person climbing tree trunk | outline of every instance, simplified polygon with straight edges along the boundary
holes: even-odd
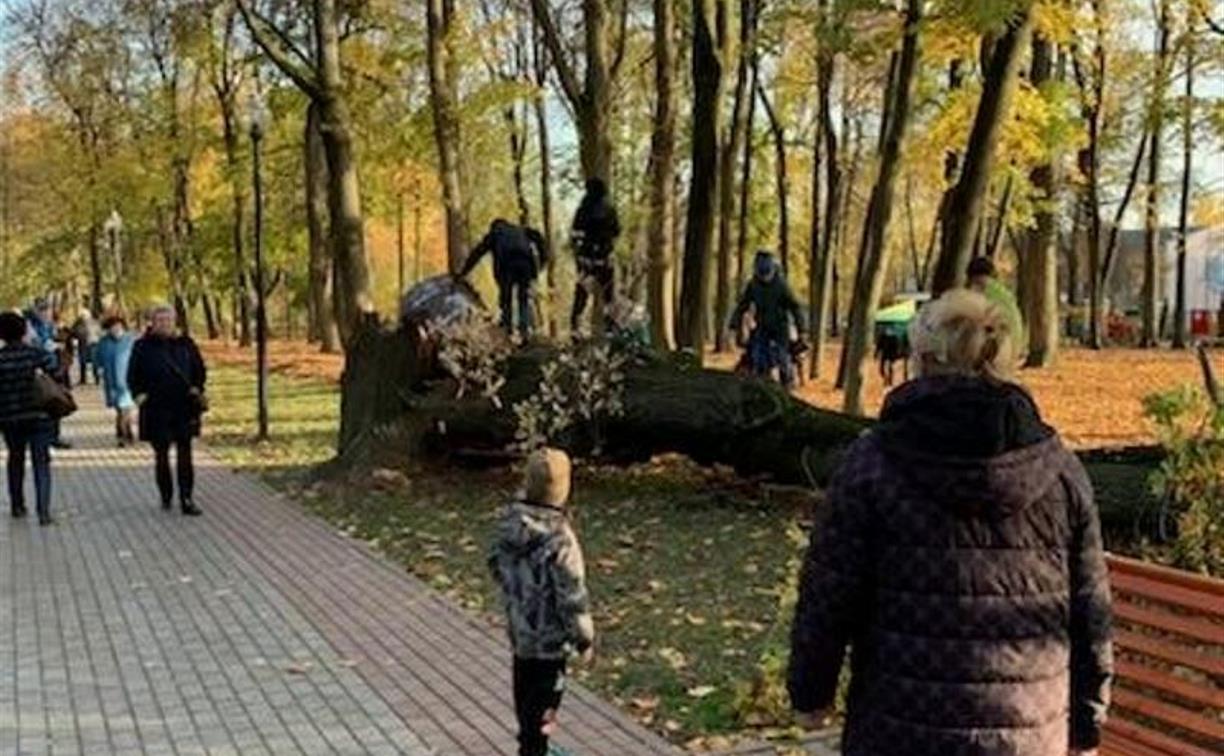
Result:
[[[932,289],[936,296],[963,282],[965,269],[973,254],[975,235],[983,219],[983,209],[998,140],[1003,128],[1018,81],[1018,71],[1033,28],[1033,2],[1029,0],[1022,4],[1008,23],[1006,32],[994,43],[985,72],[985,80],[958,183],[951,189],[941,235],[941,251],[936,264]]]
[[[717,353],[728,349],[728,331],[726,327],[730,314],[733,282],[732,257],[735,242],[732,229],[736,214],[735,166],[745,138],[747,109],[745,100],[753,94],[748,88],[751,77],[751,59],[755,52],[755,7],[757,0],[741,0],[739,45],[736,57],[736,75],[732,107],[726,133],[720,146],[719,161],[719,201],[717,269],[716,273],[715,346]]]
[[[458,273],[466,260],[469,246],[469,232],[464,203],[465,196],[461,162],[461,136],[458,108],[457,62],[454,55],[453,44],[454,0],[427,0],[426,9],[427,29],[426,33],[430,99],[445,211],[448,268],[451,273]]]
[[[887,131],[882,142],[877,179],[870,198],[864,223],[860,252],[860,274],[856,276],[856,285],[851,306],[846,349],[846,383],[844,406],[848,414],[863,415],[863,361],[869,352],[873,339],[873,325],[887,267],[887,233],[891,218],[896,178],[899,168],[901,147],[908,128],[914,84],[919,66],[921,33],[925,2],[921,0],[908,0],[902,49],[897,62],[893,84],[893,94],[886,112]]]
[[[677,96],[675,83],[676,67],[676,0],[653,0],[654,18],[654,53],[656,96],[654,124],[651,141],[651,163],[650,212],[648,238],[649,250],[648,300],[653,342],[658,349],[668,350],[674,348],[675,338],[674,263],[675,249],[672,243],[674,200]]]
[[[1059,342],[1057,261],[1058,203],[1062,185],[1059,154],[1055,153],[1031,171],[1030,179],[1035,191],[1037,207],[1035,226],[1027,232],[1020,267],[1020,287],[1028,338],[1026,367],[1046,367],[1055,361]],[[1053,45],[1044,35],[1038,34],[1033,37],[1030,84],[1047,95],[1054,80]]]
[[[239,9],[254,40],[264,53],[317,107],[328,172],[327,196],[330,222],[330,246],[335,279],[333,305],[342,342],[347,348],[363,322],[373,319],[375,313],[365,241],[360,186],[351,118],[343,88],[339,22],[335,0],[313,0],[309,7],[313,28],[313,51],[310,55],[292,46],[285,35],[253,7],[250,0],[237,0]]]
[[[709,266],[714,227],[714,214],[717,196],[719,142],[721,127],[721,101],[725,59],[727,0],[694,0],[692,7],[693,32],[692,53],[693,96],[691,153],[692,175],[685,233],[683,276],[677,340],[679,346],[690,350],[702,361],[709,314]]]
[[[1141,347],[1149,348],[1157,345],[1160,337],[1158,330],[1158,282],[1163,236],[1160,219],[1161,179],[1164,127],[1164,107],[1169,75],[1171,23],[1171,0],[1159,0],[1156,35],[1156,50],[1151,100],[1149,108],[1150,138],[1148,154],[1147,192],[1145,210],[1144,245],[1144,261],[1141,306],[1142,318]]]

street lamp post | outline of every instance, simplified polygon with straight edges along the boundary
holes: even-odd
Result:
[[[263,441],[268,440],[268,379],[266,293],[264,279],[263,240],[263,199],[261,165],[261,147],[268,115],[267,109],[260,95],[252,94],[249,104],[249,120],[253,162],[254,236],[254,281],[256,306],[255,311],[257,365],[257,386],[258,440]]]
[[[123,229],[123,220],[117,209],[113,209],[104,224],[104,229],[107,235],[109,250],[115,275],[115,301],[116,309],[121,312],[124,308],[123,291],[123,267],[119,244],[119,237]],[[100,307],[102,302],[96,302],[95,306]]]

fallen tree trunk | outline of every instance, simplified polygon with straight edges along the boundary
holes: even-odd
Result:
[[[556,443],[580,458],[594,453],[593,437],[601,437],[599,459],[618,464],[642,463],[659,454],[679,453],[703,465],[726,465],[746,477],[765,477],[781,483],[822,485],[840,454],[871,422],[816,408],[793,398],[774,384],[725,372],[706,370],[651,353],[626,364],[622,416],[608,418],[598,430],[580,423]],[[393,333],[371,329],[361,333],[350,348],[343,380],[341,447],[343,456],[358,455],[363,444],[379,436],[378,428],[395,428],[397,441],[420,453],[449,456],[459,461],[512,461],[516,427],[513,406],[537,392],[543,366],[557,354],[552,347],[535,347],[515,353],[506,364],[506,382],[499,394],[500,407],[485,398],[455,398],[455,383],[438,377],[437,366],[417,329],[407,328]]]

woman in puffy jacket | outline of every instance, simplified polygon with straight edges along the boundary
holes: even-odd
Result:
[[[979,294],[957,290],[924,307],[910,328],[916,377],[889,395],[877,426],[853,444],[831,484],[805,560],[793,632],[789,682],[792,704],[804,724],[823,718],[833,703],[846,649],[852,647],[843,751],[856,756],[1046,756],[1094,753],[1100,739],[1112,673],[1111,606],[1099,522],[1091,485],[1080,463],[1042,419],[1029,393],[1011,381],[1015,353],[1006,314]]]

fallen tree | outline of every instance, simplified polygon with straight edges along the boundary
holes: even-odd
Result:
[[[869,425],[868,421],[817,408],[795,399],[775,384],[730,373],[703,369],[667,356],[645,352],[624,364],[623,413],[601,420],[598,430],[580,421],[554,441],[580,458],[597,453],[602,461],[620,464],[640,463],[665,452],[684,455],[703,465],[726,465],[745,477],[765,477],[780,483],[818,485],[826,479],[839,453]],[[369,328],[357,335],[349,349],[343,379],[341,450],[344,457],[360,456],[365,445],[389,432],[412,452],[449,457],[461,462],[507,462],[517,458],[514,448],[518,426],[513,407],[538,392],[544,366],[558,354],[554,347],[538,346],[514,352],[504,365],[504,383],[495,402],[481,396],[457,398],[456,382],[444,376],[425,330],[408,324],[393,332]]]

